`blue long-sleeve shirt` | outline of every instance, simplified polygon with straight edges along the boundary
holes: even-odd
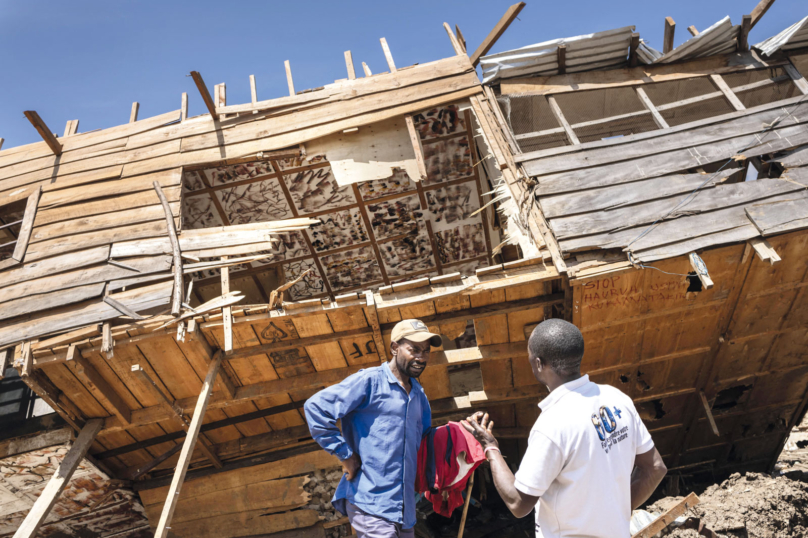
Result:
[[[334,507],[345,515],[345,499],[365,512],[399,524],[410,529],[416,524],[414,483],[416,474],[418,449],[423,435],[431,426],[431,409],[422,387],[414,378],[408,395],[386,363],[380,366],[361,370],[342,381],[315,394],[303,406],[312,437],[329,453],[344,461],[356,452],[361,458],[361,470],[351,482],[343,475],[332,500]],[[336,424],[341,419],[342,433]]]

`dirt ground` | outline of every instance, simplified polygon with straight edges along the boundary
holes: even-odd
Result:
[[[735,473],[722,483],[692,488],[699,496],[701,502],[690,510],[686,517],[699,517],[704,525],[720,537],[793,538],[808,536],[808,419],[795,428],[785,446],[773,475],[750,473],[743,475]],[[663,512],[682,497],[667,497],[646,508],[650,512]],[[665,536],[680,538],[701,536],[694,530],[674,529]]]

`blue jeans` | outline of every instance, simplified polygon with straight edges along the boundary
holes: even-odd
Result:
[[[358,538],[414,538],[414,528],[407,529],[403,529],[401,524],[391,522],[380,517],[368,514],[346,500],[345,503],[348,517],[352,527],[356,532]]]

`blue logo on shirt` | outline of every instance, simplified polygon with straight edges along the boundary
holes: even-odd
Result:
[[[597,413],[591,414],[591,420],[601,442],[602,448],[608,453],[610,448],[628,437],[628,426],[624,426],[618,430],[618,424],[617,419],[622,419],[622,411],[616,406],[612,408],[614,412],[606,406],[601,406]]]

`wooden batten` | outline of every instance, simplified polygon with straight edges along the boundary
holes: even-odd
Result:
[[[62,146],[53,133],[41,118],[36,111],[25,111],[24,113],[26,117],[32,124],[56,157],[62,154]]]
[[[663,54],[667,54],[668,52],[672,51],[674,47],[675,25],[674,20],[670,17],[666,17],[664,26],[663,49]]]
[[[477,66],[481,57],[485,55],[494,45],[526,5],[523,1],[510,6],[506,12],[475,51],[470,57],[471,62],[473,66]]]
[[[133,102],[132,105],[130,114],[129,123],[133,123],[137,121],[138,117],[139,107],[139,102]]]
[[[196,71],[191,71],[191,75],[204,102],[212,118],[215,120],[219,119],[214,102],[200,73]],[[187,111],[185,116],[187,119]]]

